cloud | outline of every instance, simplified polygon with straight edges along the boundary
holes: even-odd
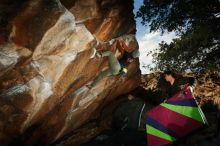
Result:
[[[153,57],[151,55],[147,56],[147,53],[156,49],[161,41],[166,41],[164,42],[170,43],[175,36],[175,33],[164,33],[162,37],[160,32],[156,32],[150,33],[149,28],[148,26],[143,26],[141,23],[141,18],[136,18],[136,30],[137,28],[136,37],[139,44],[140,57],[139,58],[140,63],[140,67],[142,74],[146,74],[150,72],[149,69],[145,68],[143,68],[143,65],[153,65],[152,62]],[[135,15],[141,5],[143,5],[143,0],[135,0],[134,3],[134,9],[133,11]]]
[[[156,49],[161,41],[166,41],[164,42],[170,43],[175,36],[175,33],[164,33],[161,37],[161,33],[159,32],[155,32],[151,33],[148,31],[141,37],[137,38],[137,40],[139,44],[140,58],[139,56],[140,64],[140,68],[142,72],[142,74],[146,74],[150,72],[149,69],[145,68],[142,67],[145,65],[153,65],[152,61],[153,57],[150,55],[147,56],[147,53]],[[138,30],[138,28],[137,27],[137,30],[140,31],[142,30]]]

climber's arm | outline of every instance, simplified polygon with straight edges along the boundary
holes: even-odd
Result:
[[[110,51],[104,51],[106,52],[102,52],[101,55],[103,57],[107,57],[111,55],[112,55],[114,54]]]

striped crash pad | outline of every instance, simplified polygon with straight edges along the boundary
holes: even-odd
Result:
[[[147,142],[147,146],[160,146],[169,144],[199,129],[204,126],[207,122],[205,117],[199,106],[197,104],[192,94],[190,87],[189,86],[184,88],[181,91],[175,95],[167,100],[166,102],[162,103],[156,107],[151,110],[147,112],[146,121]]]

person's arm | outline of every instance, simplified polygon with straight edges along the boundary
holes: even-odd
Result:
[[[188,84],[190,86],[195,86],[196,84],[196,79],[192,77],[184,77],[180,79],[179,80],[179,84],[180,86],[184,86]]]

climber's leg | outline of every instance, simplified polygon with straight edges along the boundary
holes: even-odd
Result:
[[[108,76],[112,75],[111,70],[109,69],[107,69],[103,71],[96,77],[91,85],[91,87],[95,86],[99,81]]]
[[[101,80],[105,77],[112,75],[117,75],[120,71],[121,67],[119,62],[115,56],[113,55],[111,51],[108,51],[101,53],[101,56],[104,57],[108,57],[109,64],[109,68],[101,72],[95,79],[91,85],[90,86],[89,84],[90,88],[94,86]]]
[[[104,52],[101,54],[103,58],[104,57],[107,56],[108,58],[109,64],[109,68],[111,72],[112,75],[117,75],[119,72],[121,68],[120,64],[117,58],[113,55],[111,51],[108,51]]]

